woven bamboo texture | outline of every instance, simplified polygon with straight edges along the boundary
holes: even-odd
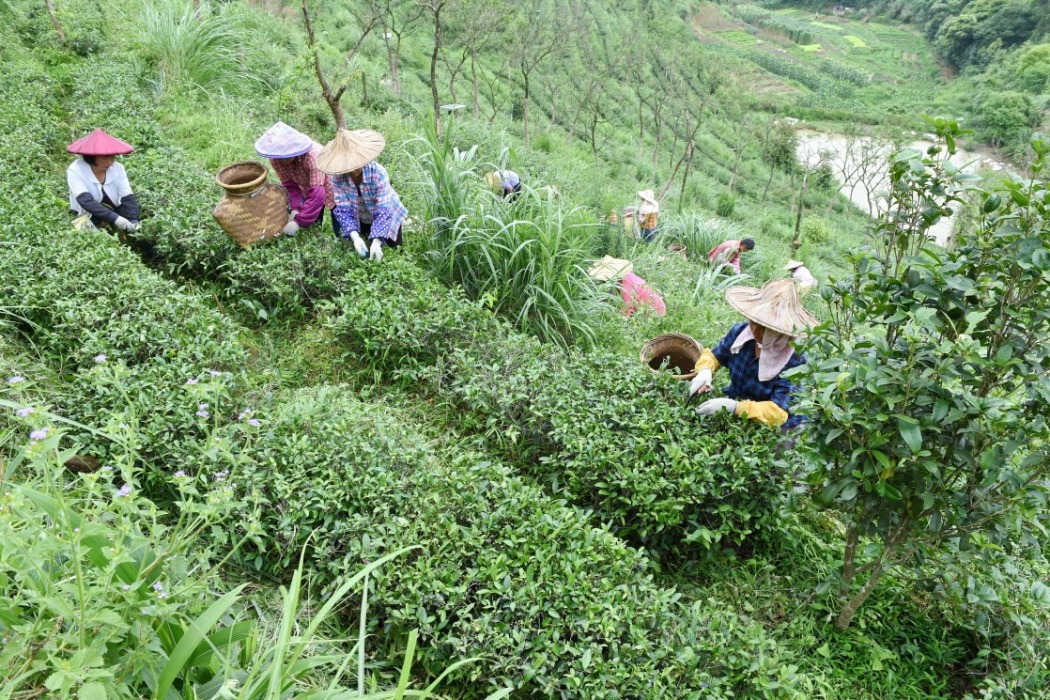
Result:
[[[287,194],[283,188],[267,181],[266,167],[256,161],[245,161],[226,166],[216,176],[216,181],[225,191],[224,196],[212,212],[213,217],[228,236],[242,248],[246,249],[256,242],[269,240],[279,235],[289,219]]]
[[[679,380],[691,380],[696,374],[695,365],[703,351],[702,345],[690,336],[677,333],[670,333],[661,335],[646,342],[640,350],[640,361],[648,366],[653,373],[658,373],[666,361],[666,368],[675,373],[674,377]]]

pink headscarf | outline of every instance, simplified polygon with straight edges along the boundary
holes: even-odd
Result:
[[[661,317],[666,315],[666,306],[662,298],[648,287],[644,280],[632,272],[627,274],[621,282],[621,292],[624,303],[623,314],[629,318],[643,304],[651,307],[657,315]]]
[[[765,327],[762,343],[758,343],[753,334],[750,323],[737,337],[730,349],[731,354],[737,354],[748,341],[755,340],[762,351],[759,357],[759,370],[758,377],[760,381],[768,381],[776,378],[792,357],[794,350],[789,343],[791,336],[785,335]]]

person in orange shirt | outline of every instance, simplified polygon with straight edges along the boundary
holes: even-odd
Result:
[[[659,209],[659,205],[655,197],[653,190],[649,189],[637,192],[642,201],[638,211],[638,224],[640,237],[649,242],[653,242],[656,234]]]

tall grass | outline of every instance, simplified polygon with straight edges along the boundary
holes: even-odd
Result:
[[[235,92],[252,79],[237,58],[241,40],[233,21],[226,8],[214,8],[208,4],[201,4],[196,11],[188,4],[179,0],[163,0],[157,3],[143,3],[144,51],[148,59],[155,62],[158,74],[156,82],[160,91],[167,92],[183,86],[193,87],[208,92]]]
[[[678,243],[686,246],[689,259],[701,263],[706,263],[706,253],[725,240],[740,239],[744,236],[739,226],[734,223],[704,216],[693,211],[662,219],[660,228],[661,238],[668,243]]]
[[[485,299],[493,308],[543,340],[563,345],[595,343],[597,333],[592,314],[600,308],[599,293],[585,270],[600,244],[598,228],[583,209],[562,206],[547,188],[525,186],[519,196],[507,202],[486,188],[474,163],[475,149],[460,151],[450,146],[450,137],[440,142],[431,122],[417,140],[424,145],[423,162],[430,239],[426,256],[433,270],[446,283],[460,285],[471,299]]]

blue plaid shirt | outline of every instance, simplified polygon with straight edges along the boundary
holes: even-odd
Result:
[[[749,324],[745,322],[735,325],[712,351],[719,364],[728,369],[731,379],[731,385],[724,390],[726,396],[736,400],[771,401],[788,413],[789,417],[783,427],[787,430],[798,425],[806,419],[803,415],[792,413],[790,407],[796,387],[792,381],[780,375],[771,380],[763,382],[758,379],[759,358],[755,356],[755,341],[751,340],[744,344],[737,354],[732,354],[730,350],[737,337]],[[807,361],[795,351],[781,372],[802,365]]]
[[[388,174],[384,167],[373,161],[364,166],[360,188],[354,183],[349,173],[330,176],[335,203],[333,213],[341,226],[343,238],[349,237],[349,232],[361,232],[359,213],[362,207],[370,213],[372,218],[369,240],[377,238],[394,241],[403,222],[407,216],[407,211],[396,192],[391,186]]]

